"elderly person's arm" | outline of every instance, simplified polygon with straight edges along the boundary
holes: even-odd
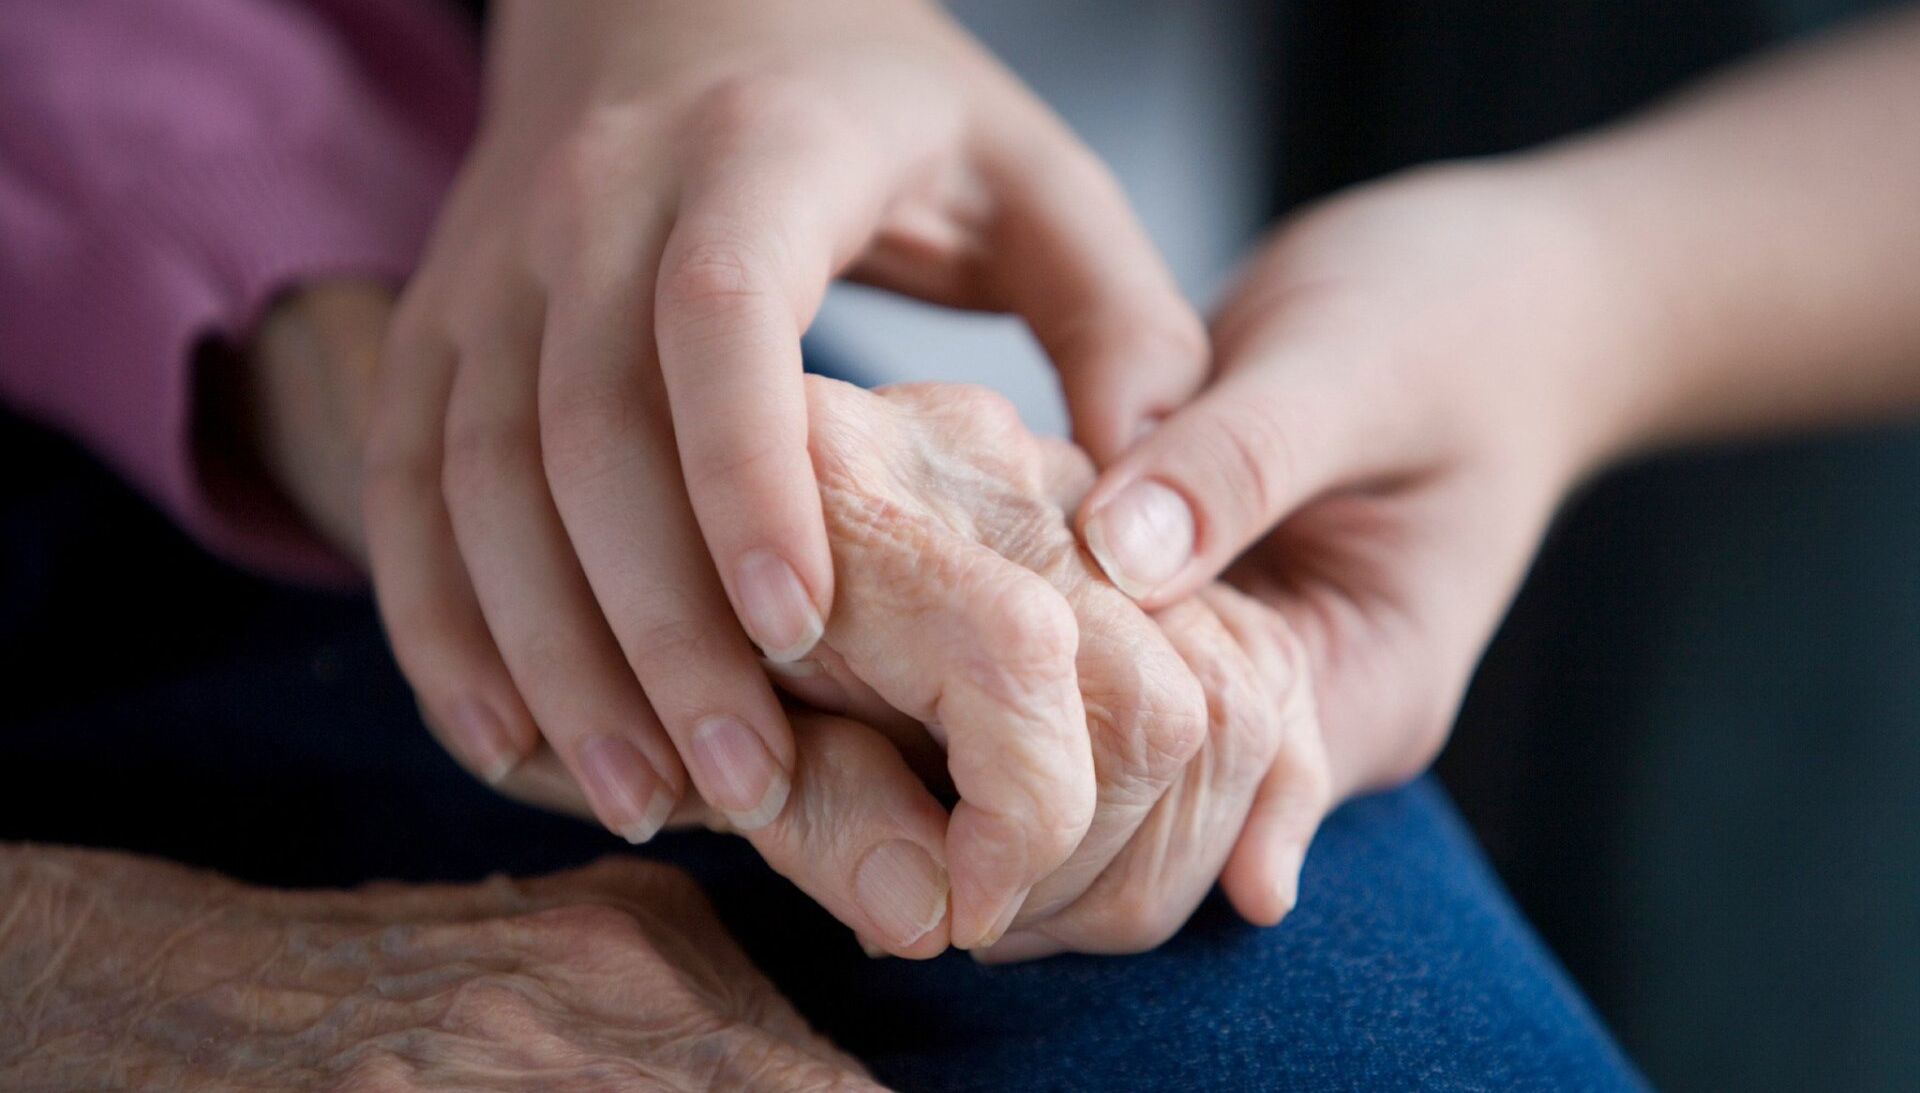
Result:
[[[43,1090],[267,1088],[644,1090],[699,1087],[767,1091],[878,1089],[857,1064],[815,1035],[729,938],[694,885],[673,869],[626,858],[533,880],[492,879],[476,885],[379,885],[351,891],[274,891],[127,854],[0,843],[0,1062],[0,1087]]]
[[[351,277],[396,285],[412,268],[470,125],[476,81],[470,40],[450,13],[431,3],[333,0],[284,5],[252,0],[195,0],[174,4],[130,4],[109,0],[27,0],[9,5],[0,29],[0,260],[0,402],[80,440],[212,550],[255,569],[302,580],[354,581],[354,568],[313,534],[207,427],[220,383],[217,348],[237,346],[279,294],[306,280]]]

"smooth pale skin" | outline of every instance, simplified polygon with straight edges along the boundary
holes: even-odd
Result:
[[[652,1091],[662,1089],[879,1090],[858,1064],[815,1035],[724,932],[692,880],[667,867],[622,858],[531,881],[496,878],[474,885],[377,885],[345,892],[262,890],[199,871],[121,854],[0,844],[0,1049],[0,1087],[11,1089],[256,1089]]]
[[[743,830],[768,822],[790,789],[796,745],[755,654],[785,663],[807,654],[836,601],[827,535],[809,460],[799,344],[830,280],[843,275],[943,304],[1020,313],[1058,364],[1082,439],[1111,457],[1144,419],[1179,405],[1205,376],[1205,336],[1105,169],[1040,102],[928,0],[717,0],[662,5],[616,0],[508,0],[495,5],[483,126],[353,414],[365,503],[343,540],[364,551],[399,663],[450,747],[491,781],[506,777],[543,740],[584,787],[601,823],[637,843],[659,828],[688,782]],[[731,723],[735,747],[699,746]]]

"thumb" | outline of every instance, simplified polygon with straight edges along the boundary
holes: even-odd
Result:
[[[1307,501],[1365,469],[1356,465],[1365,448],[1354,441],[1367,432],[1358,418],[1367,408],[1324,369],[1313,368],[1304,347],[1287,347],[1223,365],[1223,378],[1141,440],[1105,472],[1081,504],[1075,525],[1089,550],[1114,584],[1151,610],[1176,601],[1213,579],[1246,549]]]

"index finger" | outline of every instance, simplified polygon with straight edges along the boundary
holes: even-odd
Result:
[[[998,304],[1024,317],[1058,371],[1071,415],[1075,440],[1103,464],[1117,458],[1153,423],[1189,400],[1207,377],[1211,357],[1206,329],[1132,209],[1123,189],[1099,160],[1050,118],[1036,143],[1005,150],[997,160],[994,188],[998,196],[984,269]]]
[[[762,124],[756,127],[723,126],[688,174],[678,214],[662,253],[655,295],[655,332],[686,484],[698,522],[738,617],[769,659],[783,663],[804,657],[820,636],[834,596],[832,564],[807,442],[808,431],[800,343],[834,274],[871,235],[885,188],[884,163],[821,138],[809,127]]]

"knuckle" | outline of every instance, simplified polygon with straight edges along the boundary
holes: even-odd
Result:
[[[361,496],[363,516],[370,526],[383,523],[390,517],[397,518],[404,513],[417,515],[420,502],[438,491],[440,464],[434,453],[421,449],[418,445],[394,443],[379,439],[369,445],[361,476]]]
[[[607,854],[581,867],[568,877],[570,881],[620,891],[628,891],[663,894],[663,898],[677,899],[687,894],[697,894],[700,890],[697,884],[683,872],[665,864],[625,854]]]
[[[363,509],[372,521],[400,512],[416,512],[423,494],[437,493],[442,453],[427,436],[407,426],[396,410],[376,404],[373,411],[366,443],[362,451],[361,494]]]
[[[1131,879],[1101,900],[1093,912],[1093,930],[1102,940],[1102,950],[1118,953],[1144,952],[1157,947],[1172,937],[1184,922],[1184,916],[1177,907],[1153,886]]]
[[[681,438],[687,452],[685,476],[690,492],[696,496],[725,488],[767,489],[769,484],[782,481],[788,469],[808,457],[805,451],[788,452],[778,439],[768,436],[747,436],[730,430],[720,431],[692,430]]]
[[[1209,471],[1219,484],[1211,493],[1218,512],[1232,518],[1243,535],[1255,531],[1261,521],[1276,514],[1287,483],[1292,481],[1296,458],[1287,428],[1265,407],[1241,406],[1224,413],[1220,419],[1195,433]]]
[[[943,419],[963,435],[997,448],[1005,444],[1022,451],[1031,445],[1029,433],[1014,403],[1001,392],[981,385],[966,383],[925,383],[902,385],[888,388],[885,394],[908,403],[927,415]]]
[[[576,129],[555,144],[539,166],[533,180],[532,195],[537,212],[558,218],[547,222],[566,228],[578,228],[578,214],[584,209],[600,205],[613,192],[617,192],[643,157],[638,155],[645,142],[639,139],[647,130],[642,113],[628,105],[608,105],[590,112]]]
[[[521,425],[503,422],[454,420],[448,424],[442,461],[442,488],[450,502],[483,497],[513,468],[537,450],[538,442],[533,430]]]
[[[448,294],[442,319],[449,346],[462,357],[469,359],[499,356],[517,344],[515,325],[506,318],[516,310],[514,304],[516,293],[505,278],[486,273],[476,273],[468,276]],[[476,268],[490,268],[502,263],[492,257],[475,261]]]
[[[347,1093],[400,1093],[423,1088],[416,1079],[415,1067],[398,1053],[385,1047],[374,1046],[355,1052],[352,1059],[329,1087]]]
[[[449,1032],[478,1034],[493,1038],[512,1038],[523,1035],[539,1024],[539,1008],[528,994],[528,986],[512,982],[508,977],[488,974],[465,980],[454,986],[447,995],[447,1005],[440,1022]]]
[[[773,70],[731,76],[716,83],[701,94],[689,115],[692,139],[722,147],[766,133],[797,132],[819,134],[824,130],[836,130],[846,123],[840,111],[808,81],[789,72]]]
[[[615,377],[573,377],[554,382],[542,402],[539,425],[540,446],[544,465],[556,483],[575,483],[595,480],[635,459],[645,447],[637,439],[647,423],[640,401]]]
[[[547,939],[557,950],[576,954],[589,963],[595,963],[605,958],[651,952],[643,927],[632,914],[603,902],[583,901],[534,911],[522,916],[524,926]]]
[[[1056,498],[1062,495],[1077,498],[1084,495],[1095,480],[1098,470],[1090,455],[1077,444],[1057,437],[1035,437],[1041,461],[1047,472],[1048,482]]]
[[[658,145],[657,130],[647,110],[628,104],[598,107],[570,134],[559,141],[537,168],[531,185],[530,210],[521,233],[502,233],[507,242],[524,253],[531,272],[551,285],[591,285],[632,272],[641,248],[632,245],[650,215],[647,203],[634,197],[647,186],[645,174],[659,158],[651,152]]]
[[[1099,703],[1088,697],[1089,724],[1119,760],[1118,766],[1130,777],[1153,783],[1162,783],[1187,764],[1205,743],[1209,729],[1208,705],[1198,678],[1171,654],[1155,656],[1150,653],[1125,663],[1119,670],[1127,675],[1124,684],[1102,687]]]
[[[692,323],[702,316],[763,296],[768,290],[765,261],[752,244],[720,235],[710,235],[688,241],[672,255],[660,273],[660,296],[663,304],[661,323]]]
[[[664,673],[676,674],[717,662],[733,646],[723,630],[678,609],[643,619],[634,626],[630,646],[630,657],[636,669],[655,676]]]
[[[523,668],[530,688],[605,683],[597,674],[589,675],[582,665],[599,663],[583,647],[578,634],[563,623],[542,621],[523,629],[502,629],[497,637],[498,647],[506,662],[516,669]],[[569,711],[542,720],[541,729],[547,738],[555,743],[578,740],[592,726],[602,732],[617,732],[620,718],[611,711],[602,709],[598,714]],[[617,699],[603,704],[625,707],[625,703]]]
[[[992,434],[1014,431],[1026,433],[1017,408],[1009,398],[999,391],[978,384],[955,384],[947,386],[939,392],[939,397],[954,415]]]
[[[996,574],[982,581],[969,599],[975,636],[989,661],[1024,676],[1038,676],[1050,679],[1071,673],[1079,638],[1077,620],[1068,602],[1040,576],[1023,570],[996,567]]]

